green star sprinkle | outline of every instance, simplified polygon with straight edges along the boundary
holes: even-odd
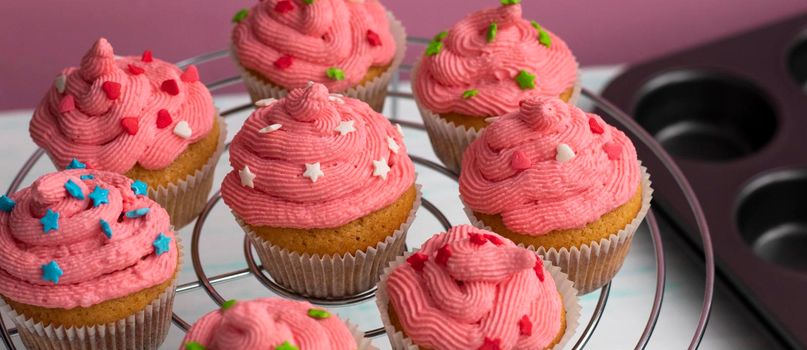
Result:
[[[326,74],[328,78],[339,81],[345,79],[344,71],[342,69],[335,67],[331,67],[326,70]]]
[[[233,16],[232,21],[234,23],[240,23],[243,19],[247,17],[249,13],[248,9],[245,8],[240,10]]]
[[[548,33],[544,30],[542,29],[539,33],[539,39],[538,39],[540,43],[548,48],[552,47],[551,46],[551,38]]]
[[[503,6],[512,5],[513,5],[521,3],[521,0],[500,0],[500,2]]]
[[[204,350],[207,348],[206,347],[197,342],[194,341],[186,343],[184,349],[187,350]]]
[[[443,47],[443,43],[439,41],[431,41],[428,46],[426,50],[426,55],[431,56],[437,55],[442,49]]]
[[[523,90],[531,89],[535,88],[535,75],[530,73],[525,70],[520,70],[519,74],[515,78],[519,86]]]
[[[285,341],[280,345],[275,347],[275,350],[298,350],[300,349],[296,346],[292,345],[289,341]]]
[[[462,97],[465,99],[469,99],[477,95],[478,95],[479,91],[476,89],[471,89],[463,92]]]
[[[543,29],[542,28],[537,21],[533,20],[531,20],[531,24],[534,29],[539,32]]]
[[[433,40],[436,41],[440,42],[444,40],[447,37],[448,33],[447,31],[443,31],[434,36]]]
[[[496,22],[492,22],[489,26],[487,32],[487,42],[490,43],[494,41],[497,34],[498,26]]]
[[[309,5],[313,4],[314,2],[314,0],[303,0],[304,2],[305,3]]]
[[[226,301],[221,305],[220,310],[224,311],[230,308],[236,304],[236,300],[235,299],[231,299]]]
[[[325,319],[331,317],[330,313],[324,310],[320,309],[315,309],[313,308],[308,310],[307,315],[313,318],[318,319]]]

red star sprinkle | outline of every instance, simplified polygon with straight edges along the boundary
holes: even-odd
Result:
[[[533,269],[534,269],[535,272],[540,281],[543,282],[544,280],[544,272],[543,263],[541,259],[537,258]]]
[[[603,145],[603,149],[608,156],[609,160],[618,160],[621,158],[622,148],[619,144],[612,142],[610,142]]]
[[[284,1],[279,1],[275,6],[274,10],[277,12],[282,13],[286,13],[291,11],[294,9],[294,5],[288,0],[282,0]]]
[[[419,252],[412,254],[408,259],[407,257],[406,261],[412,266],[412,268],[419,272],[423,270],[425,263],[428,259],[428,256]]]
[[[146,71],[142,68],[132,64],[128,64],[128,71],[133,75],[139,75],[144,73]]]
[[[477,349],[482,350],[501,350],[501,339],[491,339],[485,336],[483,344]]]
[[[153,61],[153,56],[151,50],[145,50],[142,55],[141,60],[148,63]]]
[[[532,165],[530,160],[528,156],[525,152],[521,151],[517,151],[512,154],[511,160],[511,167],[515,170],[519,171],[529,169]]]
[[[529,319],[527,315],[525,315],[519,320],[518,324],[520,335],[529,336],[533,335],[532,334],[532,323]]]
[[[438,253],[435,259],[436,263],[441,265],[446,266],[448,260],[451,256],[452,255],[452,251],[449,245],[447,245],[447,244],[438,249]]]
[[[59,112],[62,113],[66,113],[71,111],[75,108],[75,104],[74,97],[71,95],[65,95],[60,102],[59,107]]]
[[[199,81],[199,75],[198,70],[195,65],[189,65],[186,69],[180,76],[181,80],[184,82],[189,83],[193,83]]]
[[[504,243],[501,239],[501,238],[495,235],[491,234],[485,234],[484,237],[489,241],[495,245],[498,246],[502,245]]]
[[[470,241],[475,244],[478,245],[482,245],[486,243],[487,241],[485,235],[477,233],[471,233],[469,234],[470,238]]]
[[[162,129],[167,127],[173,123],[172,117],[171,116],[169,112],[165,109],[158,110],[156,124],[159,129]]]
[[[179,87],[177,82],[173,79],[169,79],[162,82],[161,86],[161,90],[171,95],[175,96],[179,94]]]
[[[293,60],[292,56],[288,55],[284,55],[279,58],[274,62],[274,66],[279,69],[285,69],[289,68],[292,64]]]
[[[120,122],[122,128],[130,135],[136,135],[139,129],[138,120],[138,118],[134,117],[125,117],[127,118],[122,118]]]
[[[379,35],[373,31],[371,30],[367,30],[366,36],[367,40],[371,46],[381,46],[382,43]]]
[[[113,100],[117,99],[120,95],[121,86],[118,82],[106,81],[102,85],[102,89],[108,99]]]
[[[603,128],[598,122],[595,118],[591,117],[588,121],[590,128],[591,132],[595,134],[601,134],[605,133]]]

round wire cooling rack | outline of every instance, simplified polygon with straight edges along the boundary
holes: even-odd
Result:
[[[213,209],[221,201],[220,191],[215,191],[193,226],[190,250],[192,265],[197,280],[177,286],[177,295],[201,289],[217,304],[226,302],[214,285],[252,276],[268,289],[279,296],[292,299],[306,300],[314,304],[331,307],[352,305],[370,300],[375,297],[375,288],[352,296],[336,299],[321,299],[302,296],[278,284],[271,279],[253,255],[251,243],[244,236],[243,255],[248,267],[210,276],[205,273],[199,250],[204,225]],[[583,88],[581,93],[600,110],[613,117],[634,141],[638,141],[647,146],[673,177],[682,193],[687,200],[701,236],[705,263],[705,285],[700,313],[688,349],[697,349],[703,337],[710,314],[714,289],[714,259],[708,226],[697,197],[680,169],[662,147],[627,114],[595,93]],[[652,208],[646,216],[655,256],[656,280],[653,302],[642,333],[636,344],[635,349],[644,349],[649,342],[660,314],[664,293],[666,270],[661,235]],[[604,313],[611,289],[611,282],[602,287],[595,307],[588,321],[580,320],[585,326],[571,349],[583,349],[594,333]],[[398,72],[394,74],[387,101],[391,108],[391,121],[413,130],[426,131],[422,124],[397,118],[399,101],[413,98],[412,94],[399,91],[400,73],[411,70],[411,65],[403,64]],[[36,150],[20,169],[8,189],[7,195],[17,191],[25,178],[44,153],[42,148]],[[177,62],[177,66],[197,65],[225,58],[229,55],[228,49],[197,56]],[[415,163],[445,176],[451,181],[458,181],[457,176],[442,165],[422,157],[409,154]],[[433,202],[423,197],[421,206],[432,215],[445,230],[452,226],[448,219]],[[15,327],[7,328],[0,316],[0,338],[7,349],[16,349],[12,339],[18,333]],[[233,76],[207,84],[208,88],[213,91],[241,82],[241,77]],[[220,112],[221,117],[227,118],[254,107],[250,102]],[[183,331],[190,329],[190,324],[174,312],[172,322]],[[365,330],[366,337],[377,337],[385,334],[383,327]],[[427,44],[429,40],[420,38],[409,38],[408,43],[419,45]]]

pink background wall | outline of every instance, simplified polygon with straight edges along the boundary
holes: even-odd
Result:
[[[226,47],[233,13],[252,4],[254,0],[141,0],[119,1],[82,0],[60,1],[27,0],[23,1],[3,0],[0,8],[0,109],[34,107],[61,67],[77,64],[84,52],[98,36],[106,36],[120,54],[140,54],[145,48],[152,49],[157,57],[171,61]],[[635,62],[806,11],[807,0],[591,0],[554,1],[523,0],[525,13],[560,35],[570,44],[583,65]],[[473,9],[498,5],[498,0],[382,0],[403,22],[411,35],[429,36],[450,25]],[[222,77],[234,71],[223,63],[202,69],[202,79]]]

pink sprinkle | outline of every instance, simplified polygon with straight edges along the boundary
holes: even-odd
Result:
[[[274,9],[277,12],[282,13],[286,13],[292,11],[294,8],[293,4],[288,0],[282,0],[277,3]]]
[[[533,269],[536,273],[537,276],[542,283],[544,280],[544,272],[543,263],[541,259],[537,258]]]
[[[159,129],[162,129],[167,127],[173,123],[172,117],[171,116],[169,112],[165,109],[158,110],[156,124]]]
[[[161,85],[161,89],[162,91],[174,96],[178,95],[180,91],[179,92],[179,87],[177,82],[173,79],[170,79],[163,81]]]
[[[527,315],[525,315],[519,320],[518,324],[520,335],[529,336],[533,335],[532,334],[532,323],[529,319]]]
[[[485,234],[484,237],[489,241],[495,245],[498,246],[502,245],[504,242],[499,236],[491,234]]]
[[[471,233],[469,234],[470,238],[470,241],[475,244],[478,245],[482,245],[486,243],[487,241],[485,235],[478,233]]]
[[[412,255],[408,258],[406,260],[412,267],[415,270],[419,272],[423,270],[425,263],[428,259],[428,258],[429,257],[422,253],[418,252]]]
[[[145,50],[142,55],[141,60],[148,63],[153,61],[153,56],[151,50]]]
[[[368,42],[371,46],[381,46],[382,43],[379,35],[373,31],[368,29],[366,35]]]
[[[519,150],[514,152],[511,158],[511,167],[515,170],[519,171],[529,169],[532,165],[530,160],[528,156],[525,152]]]
[[[595,134],[602,134],[604,133],[604,129],[594,117],[590,117],[588,121],[590,128],[591,132]]]
[[[619,144],[612,142],[610,142],[603,145],[603,149],[608,156],[609,160],[618,160],[621,158],[622,148]]]
[[[199,75],[198,70],[195,65],[189,65],[185,71],[180,75],[181,80],[184,82],[189,83],[193,83],[199,81]]]
[[[483,344],[477,349],[482,350],[501,350],[501,339],[491,339],[485,336]]]
[[[132,64],[128,64],[128,71],[133,75],[139,75],[144,73],[146,71],[142,68]]]
[[[108,99],[113,100],[117,99],[120,95],[121,88],[121,84],[115,82],[109,81],[105,81],[102,85],[102,89]]]
[[[451,256],[452,255],[452,251],[449,245],[447,245],[447,244],[438,249],[438,253],[435,259],[436,263],[441,265],[446,266],[448,260]]]
[[[74,97],[71,95],[65,95],[60,102],[59,107],[59,111],[62,113],[66,113],[71,111],[75,108],[75,104]]]
[[[289,68],[292,64],[293,60],[292,56],[288,55],[284,55],[279,58],[274,62],[274,66],[279,69],[285,69]]]
[[[138,120],[138,118],[134,117],[125,117],[127,118],[122,118],[120,122],[122,128],[130,135],[136,135],[139,129]]]

